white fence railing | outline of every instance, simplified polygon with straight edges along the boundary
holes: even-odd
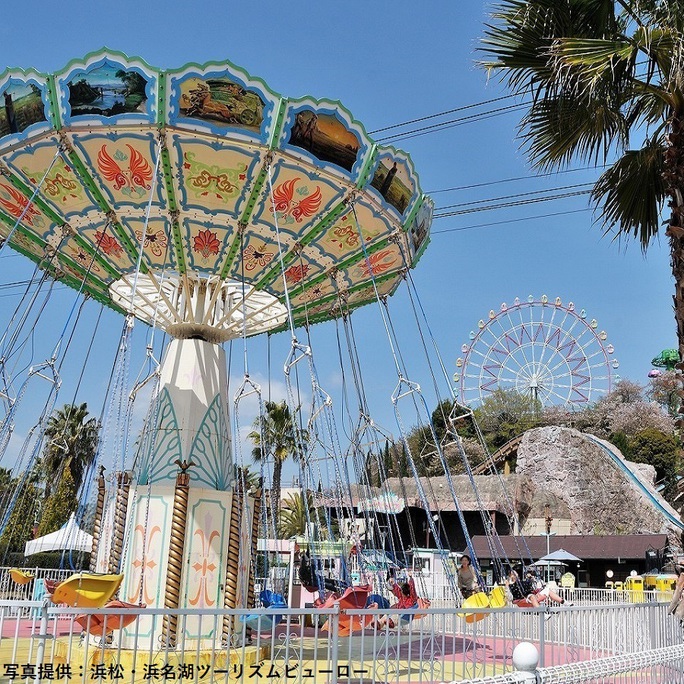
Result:
[[[429,608],[420,615],[404,610],[340,610],[338,605],[327,609],[226,610],[94,609],[63,608],[36,601],[0,601],[0,681],[60,679],[82,684],[114,678],[124,682],[180,680],[184,682],[268,682],[364,684],[374,682],[452,682],[513,672],[513,650],[522,641],[532,642],[538,650],[540,671],[584,672],[592,662],[613,658],[634,664],[634,678],[620,681],[639,683],[684,681],[659,675],[652,679],[653,668],[641,677],[641,661],[627,659],[682,644],[681,624],[667,613],[667,604],[655,603],[562,607],[548,612],[532,609],[470,610],[466,617],[455,612],[459,609]],[[547,679],[542,681],[602,681],[592,674],[582,679]],[[663,673],[679,666],[672,660],[662,664]],[[121,629],[121,619],[131,623]]]
[[[34,580],[25,584],[19,584],[13,580],[10,573],[13,568],[7,567],[0,567],[0,599],[5,600],[30,600],[42,598],[42,594],[38,595],[42,583],[41,581],[46,579],[60,581],[74,574],[72,570],[51,569],[37,568],[22,568],[22,570],[33,576]]]

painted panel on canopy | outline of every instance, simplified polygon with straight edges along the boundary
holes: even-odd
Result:
[[[34,202],[30,202],[28,198],[23,193],[1,177],[0,178],[0,210],[11,218],[16,221],[23,215],[20,224],[29,230],[44,239],[53,227],[53,222]]]
[[[361,124],[352,118],[351,114],[338,102],[308,98],[297,100],[289,100],[286,110],[284,123],[278,146],[326,171],[349,178],[354,182],[358,179],[372,144]]]
[[[46,76],[32,70],[11,69],[0,74],[0,148],[4,147],[48,131],[52,126],[49,99],[49,93]]]
[[[338,290],[333,284],[330,277],[325,279],[311,287],[308,288],[301,292],[295,292],[291,298],[291,307],[296,308],[306,304],[316,304],[320,299],[336,294]],[[337,285],[341,290],[345,287]]]
[[[278,244],[275,235],[267,236],[259,232],[249,230],[244,233],[243,243],[237,253],[231,269],[231,277],[238,281],[244,280],[250,283],[255,283],[266,272],[278,264],[279,254]],[[281,234],[281,243],[283,237]]]
[[[121,53],[103,51],[89,55],[82,61],[73,61],[62,71],[55,74],[55,79],[60,115],[65,126],[76,125],[98,125],[155,123],[157,114],[158,73],[142,60],[128,57]]]
[[[347,294],[347,305],[353,306],[361,302],[370,302],[376,300],[375,291],[372,284]],[[377,285],[377,289],[379,297],[392,294],[401,281],[401,277],[398,275],[394,278],[392,278]]]
[[[377,147],[369,175],[370,180],[364,190],[380,203],[384,210],[395,216],[402,222],[406,220],[421,194],[417,175],[410,157],[405,153],[392,147]]]
[[[177,183],[177,197],[181,211],[205,211],[215,216],[223,212],[239,219],[246,201],[249,196],[250,184],[257,173],[257,166],[261,164],[263,155],[261,151],[253,147],[225,144],[220,141],[212,141],[186,135],[174,134],[169,150],[177,171],[174,177]]]
[[[359,227],[367,246],[382,238],[388,237],[395,229],[391,222],[381,213],[379,209],[363,201],[357,201],[355,205],[356,211],[356,218],[350,209],[346,212],[319,237],[311,243],[317,246],[325,253],[337,261],[349,258],[353,254],[357,252],[362,253],[359,232]],[[358,218],[358,227],[356,219]]]
[[[111,264],[115,268],[121,271],[128,271],[133,267],[134,263],[122,244],[119,238],[111,227],[107,228],[107,221],[101,212],[93,211],[78,217],[73,217],[69,225]]]
[[[115,133],[74,134],[70,136],[74,146],[106,198],[118,211],[120,207],[133,207],[138,210],[144,210],[148,203],[153,179],[157,150],[157,143],[152,132],[137,133],[121,132]],[[153,204],[164,205],[162,193],[163,183],[156,182]]]
[[[60,248],[60,255],[64,255],[80,266],[84,272],[79,276],[79,280],[86,276],[89,281],[95,278],[105,281],[112,281],[113,279],[105,269],[90,252],[77,243],[74,239],[70,239]]]
[[[55,136],[48,139],[19,149],[2,160],[18,176],[24,179],[26,183],[36,187],[43,181],[39,191],[42,198],[47,201],[56,212],[61,214],[68,223],[68,216],[73,213],[79,214],[98,207],[67,158],[62,153],[55,157],[61,143]],[[47,177],[45,175],[52,163],[52,167]]]
[[[317,276],[333,266],[333,260],[321,253],[316,247],[308,246],[285,267],[285,276],[290,297],[296,294],[304,288]],[[279,268],[276,277],[268,284],[267,290],[279,297],[284,296],[284,290],[282,274]]]
[[[358,262],[341,272],[347,276],[354,286],[370,279],[371,271],[373,276],[378,277],[405,267],[404,261],[401,250],[395,242],[372,252],[367,259],[364,255]]]
[[[189,219],[183,219],[185,251],[188,267],[194,270],[206,273],[213,273],[219,270],[236,233],[235,227],[228,225],[221,225],[214,222],[202,222]]]
[[[168,124],[183,128],[203,131],[222,136],[253,139],[265,144],[269,141],[280,97],[266,86],[265,82],[260,79],[251,77],[247,72],[229,63],[221,64],[211,63],[203,66],[192,64],[180,70],[168,72],[167,81]]]
[[[11,246],[15,245],[37,257],[38,260],[42,259],[45,255],[45,247],[44,243],[34,240],[17,230],[14,233],[10,242]],[[6,238],[10,232],[11,226],[7,225],[4,221],[0,221],[0,234],[4,238]]]
[[[434,209],[434,202],[429,196],[423,195],[421,203],[408,225],[407,237],[411,264],[415,266],[430,241],[430,229],[433,217]]]
[[[264,188],[258,201],[252,219],[253,223],[266,223],[275,232],[274,207],[277,213],[278,229],[282,232],[287,231],[298,241],[314,226],[342,199],[347,189],[343,184],[333,182],[312,170],[308,171],[298,165],[292,164],[281,157],[272,165],[273,203],[268,182],[264,184]]]
[[[144,237],[143,251],[145,262],[149,267],[155,270],[161,270],[165,267],[175,268],[175,254],[171,237],[171,227],[167,218],[163,216],[151,217],[145,229],[145,218],[125,217],[121,219],[121,226],[128,232],[131,242],[139,249]]]

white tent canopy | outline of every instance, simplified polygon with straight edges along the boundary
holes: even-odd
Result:
[[[73,512],[68,521],[58,530],[36,539],[29,541],[25,544],[25,557],[38,553],[43,552],[59,550],[72,550],[82,552],[91,552],[92,546],[93,536],[78,528]]]

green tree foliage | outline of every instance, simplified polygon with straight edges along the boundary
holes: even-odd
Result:
[[[307,521],[307,510],[304,504],[305,499],[300,493],[289,494],[283,501],[282,509],[278,526],[278,531],[280,538],[288,539],[294,536],[301,536],[305,534]],[[316,520],[314,512],[313,499],[311,494],[307,493],[306,499],[308,508],[308,513],[309,517],[312,521]]]
[[[77,490],[70,470],[65,468],[60,479],[59,484],[57,488],[52,495],[48,498],[43,510],[40,523],[38,530],[38,536],[42,536],[58,529],[67,522],[71,513],[75,512],[78,506]]]
[[[540,424],[540,407],[538,402],[528,395],[518,393],[515,389],[508,390],[496,388],[474,412],[474,416],[484,433],[490,448],[497,449],[515,437]]]
[[[681,446],[679,441],[673,434],[666,434],[654,428],[647,428],[633,436],[629,441],[629,457],[633,462],[650,464],[655,468],[657,481],[663,486],[662,493],[667,500],[672,501],[676,493],[677,486],[677,475],[681,467]]]
[[[69,470],[75,494],[81,485],[85,472],[95,459],[98,443],[99,422],[94,418],[89,418],[87,404],[77,405],[66,404],[60,409],[56,410],[50,418],[45,433],[45,442],[41,464],[45,485],[45,493],[47,500],[51,495],[54,487],[60,483],[63,473]]]
[[[681,191],[684,179],[684,4],[683,0],[498,0],[482,41],[488,69],[500,74],[511,90],[532,102],[521,124],[522,138],[535,168],[548,171],[576,161],[608,164],[590,193],[607,230],[615,228],[620,236],[635,237],[645,250],[664,225],[661,216],[669,205],[670,217],[667,232],[670,241],[672,270],[675,280],[675,306],[680,358],[684,358],[684,201]]]
[[[40,508],[40,500],[39,491],[35,483],[35,478],[30,478],[28,482],[24,482],[13,507],[7,524],[0,541],[0,554],[23,552],[25,543],[34,538],[33,531],[34,525],[37,520]],[[15,479],[6,483],[8,497],[2,501],[7,505],[15,487],[19,485],[19,480]]]

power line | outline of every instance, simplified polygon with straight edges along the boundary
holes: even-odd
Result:
[[[478,122],[526,108],[530,103],[520,103],[487,111],[434,124],[380,138],[375,142],[385,142],[409,139],[421,136],[426,134],[451,128],[470,123]]]
[[[457,112],[462,111],[497,102],[518,96],[515,94],[510,94],[494,98],[480,102],[462,106],[448,110],[399,123],[387,126],[370,131],[369,132],[370,135],[381,132],[394,129],[405,126],[436,118]]]
[[[513,223],[549,218],[557,216],[573,214],[583,212],[591,211],[591,208],[586,208],[550,213],[513,219],[508,219],[483,223],[438,230],[431,230],[429,234],[433,235],[457,232],[479,228],[483,228]]]
[[[572,197],[590,194],[591,190],[560,193],[555,195],[543,197],[530,198],[523,200],[508,202],[503,202],[499,204],[495,204],[488,206],[481,206],[439,214],[435,214],[434,219],[480,212],[506,208],[516,207]]]
[[[517,181],[530,180],[538,178],[553,176],[582,171],[607,168],[607,165],[600,165],[598,166],[589,166],[543,173],[535,173],[531,175],[515,177],[461,186],[456,186],[440,189],[427,191],[427,194],[432,195],[447,192],[465,190]]]
[[[582,183],[569,185],[519,193],[487,199],[477,200],[446,205],[436,208],[437,212],[456,207],[462,207],[473,206],[491,202],[496,202],[547,193],[558,192],[565,190],[573,190],[579,188],[593,187],[593,183],[586,182]]]

